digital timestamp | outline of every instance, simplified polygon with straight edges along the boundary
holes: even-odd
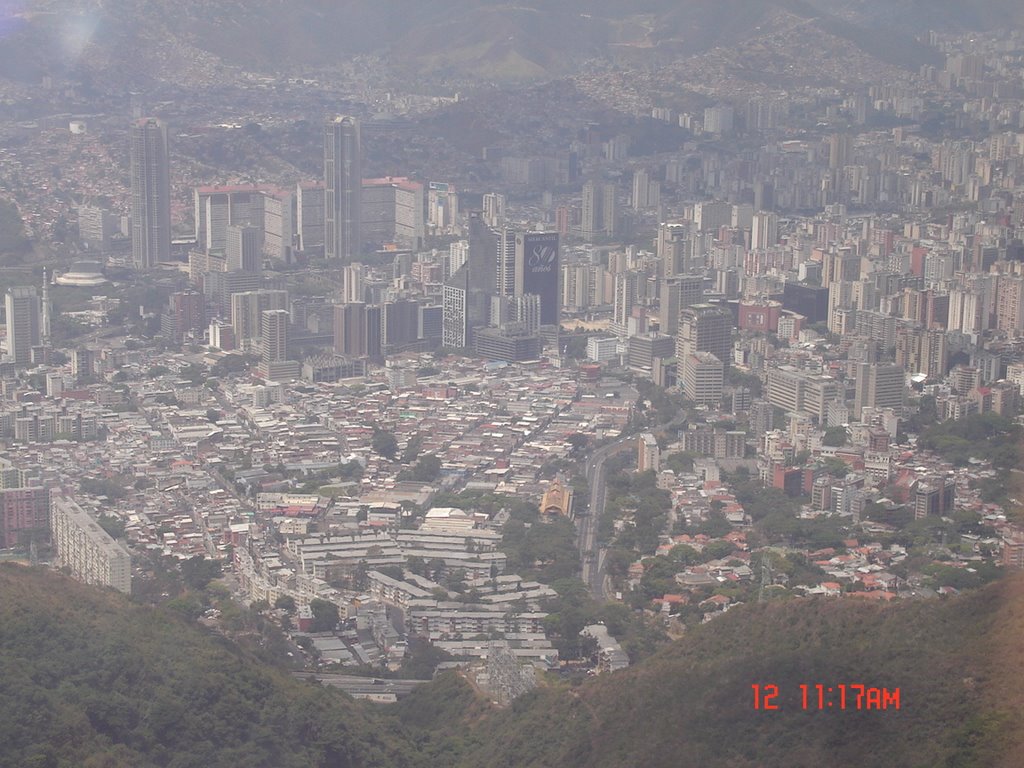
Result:
[[[900,710],[900,688],[889,689],[858,684],[836,684],[832,686],[800,684],[799,688],[800,694],[800,703],[803,710],[817,711],[822,710]],[[753,709],[758,710],[780,710],[781,706],[778,700],[780,693],[779,686],[772,684],[753,684]]]

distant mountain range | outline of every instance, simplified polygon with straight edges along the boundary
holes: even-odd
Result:
[[[97,88],[145,85],[149,81],[213,83],[226,65],[256,72],[298,71],[334,68],[359,55],[377,55],[407,71],[488,79],[529,79],[570,73],[585,59],[629,52],[685,56],[758,38],[762,25],[780,12],[806,20],[808,35],[817,29],[846,39],[884,61],[912,67],[934,55],[913,39],[931,29],[963,30],[1013,26],[1024,24],[1024,5],[1014,0],[624,0],[524,0],[514,3],[485,0],[244,0],[0,0],[0,78],[34,82],[43,74],[83,73]]]
[[[485,768],[754,768],[758,766],[964,766],[1016,768],[1024,764],[1024,650],[1024,580],[1014,576],[966,596],[880,605],[865,599],[798,599],[736,607],[635,667],[577,684],[550,680],[501,711],[485,701],[463,680],[448,672],[395,706],[363,706],[338,693],[294,680],[219,636],[180,618],[172,606],[157,609],[130,604],[121,594],[86,587],[52,572],[0,563],[0,768],[73,765],[88,768],[236,768],[242,764],[254,768]],[[838,685],[887,688],[887,709],[864,709],[868,701],[882,702],[881,695],[848,694],[844,711]],[[249,634],[264,648],[275,642],[260,618],[234,617],[255,624]],[[755,707],[754,685],[759,686],[761,708]],[[899,709],[891,697],[899,688]],[[800,686],[807,686],[806,708]]]

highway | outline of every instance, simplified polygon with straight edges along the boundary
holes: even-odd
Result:
[[[587,461],[586,474],[590,488],[590,501],[589,514],[577,518],[578,524],[578,543],[582,565],[582,578],[596,601],[605,599],[604,551],[599,545],[597,537],[600,517],[603,513],[606,499],[606,471],[604,465],[606,460],[613,455],[627,449],[636,444],[636,436],[629,436],[595,450]]]

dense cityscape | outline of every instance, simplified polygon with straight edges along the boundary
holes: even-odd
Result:
[[[897,604],[944,600],[1024,568],[1024,47],[1021,32],[923,33],[915,43],[935,61],[910,70],[854,51],[826,62],[781,55],[801,33],[783,17],[755,43],[657,67],[590,59],[571,77],[505,86],[450,76],[404,82],[381,61],[362,55],[342,70],[258,75],[240,68],[217,80],[201,57],[179,80],[117,98],[48,77],[31,88],[4,80],[0,150],[0,257],[5,329],[0,376],[0,559],[42,566],[171,610],[289,669],[377,702],[393,702],[450,668],[502,707],[535,687],[623,670],[740,606],[806,598]],[[764,74],[756,89],[738,71]]]

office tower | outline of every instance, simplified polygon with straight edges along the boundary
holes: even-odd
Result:
[[[289,314],[286,310],[279,309],[275,310],[266,310],[260,313],[261,360],[264,364],[287,361],[287,347]]]
[[[361,251],[362,243],[360,229],[362,217],[361,202],[362,188],[360,126],[355,117],[339,116],[327,122],[324,135],[325,217],[325,254],[328,259],[340,259],[347,262],[357,258]]]
[[[996,292],[996,327],[1000,330],[1013,333],[1024,330],[1024,278],[1003,275],[999,275]]]
[[[654,435],[650,433],[644,433],[638,437],[637,473],[652,471],[657,472],[660,470],[660,450],[656,439]]]
[[[853,418],[860,419],[864,408],[884,408],[901,409],[904,403],[905,384],[906,374],[902,367],[894,364],[878,365],[866,362],[856,363],[855,376],[855,395],[853,413]]]
[[[429,182],[427,192],[427,226],[431,229],[433,234],[444,234],[451,233],[458,225],[459,200],[457,191],[454,185],[446,182]]]
[[[558,327],[560,320],[560,297],[559,282],[561,275],[559,264],[559,235],[554,232],[529,232],[516,235],[514,243],[514,253],[515,275],[514,296],[535,295],[539,297],[541,325]]]
[[[168,141],[166,125],[162,121],[152,118],[142,118],[133,123],[130,133],[131,224],[133,261],[136,269],[150,269],[160,262],[169,261],[171,240],[170,217],[171,202]]]
[[[409,248],[418,249],[421,245],[425,234],[424,213],[424,185],[404,177],[383,177],[363,180],[362,185],[360,234],[363,242],[379,246],[394,244]]]
[[[201,292],[191,290],[176,292],[169,297],[168,311],[161,317],[161,333],[170,344],[182,344],[186,338],[201,333],[205,326],[205,297]]]
[[[262,331],[262,313],[271,310],[285,310],[288,305],[288,292],[284,290],[258,290],[235,293],[230,296],[231,309],[230,318],[235,343],[241,346],[260,338]]]
[[[353,303],[365,301],[365,266],[361,263],[357,262],[347,265],[342,268],[342,290],[341,299],[343,303]]]
[[[690,232],[688,225],[676,223],[663,223],[659,226],[656,244],[656,254],[661,264],[661,275],[667,279],[687,270],[685,263]]]
[[[224,317],[230,317],[231,309],[231,296],[237,293],[259,290],[261,283],[261,278],[259,274],[239,271],[230,272],[224,271],[212,271],[205,274],[203,281],[203,290],[208,302],[215,308],[215,312]]]
[[[661,280],[659,286],[659,323],[661,333],[674,336],[678,331],[680,310],[701,303],[703,295],[704,278],[700,274],[691,275],[679,275]]]
[[[241,271],[253,273],[261,272],[262,265],[262,240],[261,233],[256,227],[231,225],[226,228],[226,265],[228,271]]]
[[[639,210],[649,207],[650,203],[650,188],[651,182],[649,172],[644,169],[638,169],[633,173],[632,209]]]
[[[50,513],[50,522],[52,541],[56,556],[56,565],[68,569],[73,578],[88,584],[110,587],[127,594],[131,593],[131,566],[129,553],[103,530],[95,520],[71,499],[57,497],[51,500]]]
[[[601,213],[602,207],[602,186],[594,181],[589,181],[583,184],[581,226],[581,237],[585,240],[592,240],[601,233],[603,226],[603,221]]]
[[[72,378],[76,384],[81,383],[94,375],[95,357],[93,351],[83,347],[79,347],[72,351],[71,358]]]
[[[386,354],[400,351],[403,346],[415,344],[419,337],[419,303],[409,300],[385,302],[380,308],[381,316],[381,344]]]
[[[635,271],[618,272],[614,278],[614,292],[613,325],[617,332],[624,334],[628,325],[628,320],[632,317],[633,309],[636,299],[638,275]]]
[[[468,347],[470,338],[469,311],[468,262],[447,279],[442,290],[442,346],[454,349],[463,349]]]
[[[677,358],[682,359],[695,352],[709,352],[717,357],[725,367],[729,366],[732,350],[732,316],[729,311],[706,304],[698,304],[681,310],[677,340]]]
[[[684,395],[700,405],[717,406],[721,401],[724,383],[724,366],[717,357],[709,352],[698,351],[687,355],[678,362],[682,369],[678,376]]]
[[[296,223],[298,246],[301,251],[309,251],[325,247],[325,188],[322,182],[299,183],[296,187]]]
[[[50,521],[50,489],[39,487],[22,487],[0,490],[0,550],[26,545],[30,538],[43,543],[49,539]]]
[[[19,286],[8,289],[5,299],[7,334],[7,352],[10,359],[17,365],[29,365],[32,361],[32,348],[42,343],[42,317],[41,304],[36,288],[32,286]]]
[[[523,294],[515,297],[512,302],[512,319],[516,322],[523,324],[526,334],[533,335],[539,333],[542,322],[542,305],[540,296],[533,294]]]
[[[228,228],[232,226],[251,226],[257,229],[262,248],[266,197],[280,193],[277,189],[269,185],[246,184],[242,185],[219,185],[194,187],[193,200],[197,247],[207,253],[213,251],[224,252],[228,244]]]
[[[119,231],[119,219],[105,208],[95,206],[83,205],[78,207],[78,221],[79,239],[88,249],[101,252],[108,251],[111,246],[111,240]]]
[[[753,216],[751,228],[751,249],[763,249],[775,246],[778,242],[778,221],[775,213],[759,212]]]
[[[351,357],[365,357],[368,353],[367,313],[365,303],[359,302],[346,303],[334,306],[334,351],[339,354]]]
[[[694,205],[694,222],[698,231],[703,232],[717,232],[721,227],[730,225],[732,217],[732,205],[724,201],[705,201]]]
[[[704,109],[703,129],[705,133],[720,134],[727,134],[732,132],[734,119],[734,111],[732,107],[728,105],[718,105]]]
[[[505,227],[505,215],[506,199],[503,194],[493,193],[488,193],[483,195],[483,202],[482,200],[484,222],[493,229],[501,229]]]
[[[607,184],[593,181],[588,181],[583,187],[581,227],[581,235],[584,240],[591,240],[598,236],[615,237],[618,232],[618,213],[616,195],[616,190],[614,184]]]
[[[263,219],[262,246],[264,254],[268,257],[288,264],[292,263],[294,250],[297,244],[297,216],[295,195],[289,190],[282,189],[272,192],[265,192],[262,197]]]
[[[835,133],[831,135],[829,139],[829,168],[833,170],[840,170],[851,163],[853,158],[853,141],[851,135]]]
[[[609,238],[615,238],[619,233],[619,218],[618,203],[616,195],[616,188],[613,183],[603,184],[602,197],[602,223],[604,235]]]
[[[814,416],[820,425],[825,423],[826,410],[836,399],[837,391],[837,381],[831,377],[806,373],[788,365],[769,369],[768,374],[767,399],[770,404],[792,414],[803,412]]]
[[[517,235],[512,229],[504,229],[496,232],[497,293],[502,296],[511,297],[516,294],[517,263]]]

